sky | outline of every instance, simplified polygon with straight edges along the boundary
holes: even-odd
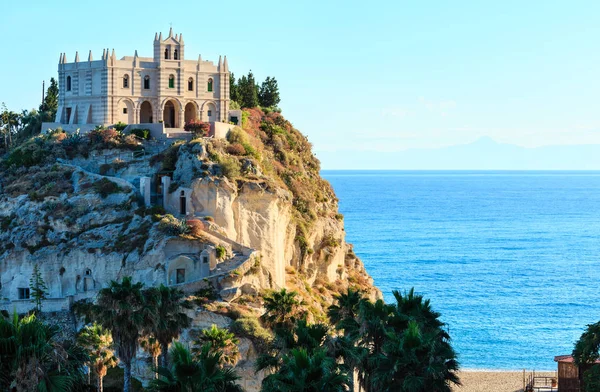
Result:
[[[0,0],[0,37],[0,98],[12,111],[37,107],[41,98],[41,84],[57,74],[58,55],[63,51],[72,62],[76,51],[85,60],[90,49],[97,60],[105,48],[115,49],[117,57],[128,55],[152,56],[154,32],[168,33],[171,24],[175,33],[184,33],[186,58],[217,60],[219,55],[227,55],[230,69],[239,77],[251,69],[259,81],[273,75],[279,82],[283,114],[310,139],[325,169],[344,169],[349,159],[337,158],[401,151],[409,149],[436,148],[471,143],[483,137],[524,147],[579,144],[600,144],[600,22],[600,1],[502,0],[456,1],[253,1],[112,1],[32,0],[25,2]]]

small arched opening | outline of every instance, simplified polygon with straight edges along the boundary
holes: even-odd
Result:
[[[141,106],[140,109],[140,123],[152,123],[153,121],[152,110],[152,106],[149,101],[144,101]]]
[[[185,193],[186,192],[182,190],[180,193],[180,214],[182,215],[186,215],[187,211],[187,199]]]
[[[66,89],[67,91],[71,91],[71,76],[67,76],[66,81]]]
[[[128,74],[125,74],[123,77],[123,88],[128,88],[129,86],[129,78]]]
[[[207,84],[207,90],[208,92],[212,92],[213,90],[213,79],[211,78],[209,78]]]
[[[193,120],[197,120],[197,111],[196,106],[194,103],[190,102],[185,106],[185,122],[188,123]]]
[[[150,89],[150,77],[151,76],[147,75],[144,78],[143,88],[147,90]]]
[[[193,91],[193,83],[194,81],[192,77],[191,76],[188,80],[188,91]]]
[[[174,75],[170,74],[172,75],[169,75],[168,84],[169,88],[174,88],[175,86],[175,79]]]
[[[174,49],[174,60],[178,60],[179,59],[178,56],[178,49]]]

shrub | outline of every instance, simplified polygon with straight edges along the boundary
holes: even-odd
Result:
[[[196,120],[191,120],[185,124],[184,129],[186,132],[190,132],[194,134],[195,137],[203,137],[208,136],[208,135],[210,131],[210,124]]]
[[[118,123],[113,126],[118,132],[122,132],[127,126],[128,125],[119,121]]]
[[[228,146],[227,145],[226,152],[229,154],[239,156],[244,155],[246,154],[246,150],[242,144],[236,143]]]
[[[131,134],[136,136],[142,139],[146,140],[150,139],[150,134],[151,134],[149,129],[132,129],[131,132]]]
[[[223,245],[218,245],[216,248],[216,257],[221,260],[225,258],[227,253],[225,247],[221,246]]]
[[[260,325],[258,318],[254,317],[242,317],[233,322],[230,327],[230,331],[237,335],[235,336],[246,337],[252,341],[259,352],[264,352],[267,348],[269,343],[273,338],[269,331]]]
[[[123,192],[123,189],[119,185],[112,181],[106,178],[102,178],[102,179],[94,182],[93,187],[94,191],[99,194],[102,198],[106,198],[109,195],[115,193]]]
[[[185,234],[189,232],[189,228],[186,222],[178,219],[170,214],[168,214],[161,218],[157,228],[166,234],[175,236]]]
[[[232,178],[239,177],[241,173],[241,165],[238,159],[230,156],[220,156],[218,162],[220,166],[223,176],[228,178]]]
[[[239,127],[234,127],[233,129],[228,132],[227,137],[228,142],[232,144],[238,143],[243,145],[248,143],[248,136],[246,132],[244,130]]]

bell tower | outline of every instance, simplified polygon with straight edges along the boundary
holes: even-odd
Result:
[[[170,27],[169,35],[163,40],[162,32],[159,34],[155,34],[154,43],[154,62],[160,63],[166,61],[179,61],[184,60],[184,42],[182,34],[177,34],[173,37],[173,31]]]

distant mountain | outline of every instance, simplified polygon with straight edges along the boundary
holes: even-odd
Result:
[[[488,137],[483,137],[473,142],[466,144],[433,149],[411,149],[394,152],[360,151],[340,151],[332,152],[328,151],[317,155],[321,161],[323,169],[380,170],[600,170],[600,144],[590,145],[562,145],[527,148],[509,144],[499,143]]]

